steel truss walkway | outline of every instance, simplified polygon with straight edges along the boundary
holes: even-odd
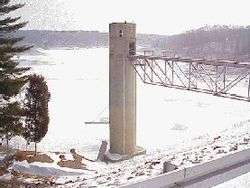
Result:
[[[135,70],[137,74],[141,79],[144,83],[163,86],[167,87],[187,90],[206,93],[211,94],[218,96],[242,100],[250,101],[250,63],[246,62],[240,62],[228,60],[210,60],[200,59],[174,58],[162,56],[136,55],[132,55],[130,59]]]

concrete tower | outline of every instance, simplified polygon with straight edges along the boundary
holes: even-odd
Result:
[[[109,95],[109,107],[110,129],[110,153],[117,153],[123,155],[127,155],[131,156],[137,153],[136,140],[136,76],[135,72],[132,67],[128,56],[135,54],[136,50],[136,25],[132,23],[111,23],[109,27]]]

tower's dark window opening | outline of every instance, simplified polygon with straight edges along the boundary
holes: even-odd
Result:
[[[131,42],[130,44],[129,42],[129,55],[135,55],[136,53],[136,49],[135,42]]]
[[[122,37],[123,35],[123,31],[121,29],[119,32],[119,36]]]

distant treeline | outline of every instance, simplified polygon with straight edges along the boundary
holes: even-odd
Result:
[[[46,48],[69,47],[89,48],[94,47],[107,47],[108,45],[108,33],[103,33],[96,31],[57,31],[35,30],[21,30],[16,33],[16,34],[19,38],[20,36],[25,37],[23,43],[32,45],[36,47]],[[165,36],[157,35],[138,34],[137,37],[137,44],[144,47],[149,47],[150,49],[154,41],[159,40],[163,38],[164,40]]]
[[[174,53],[181,56],[197,58],[226,58],[242,60],[250,60],[250,26],[246,27],[216,26],[207,26],[196,30],[192,30],[181,34],[169,36],[163,40],[158,40],[154,42],[153,46],[154,48],[165,49],[170,53],[174,54]]]
[[[159,35],[139,34],[137,36],[137,45],[150,49],[165,50],[171,55],[175,54],[181,56],[197,58],[226,58],[244,60],[250,60],[250,26],[246,27],[216,26],[206,26],[196,30],[192,30],[184,33],[170,36]],[[33,45],[36,47],[46,48],[67,47],[91,48],[92,47],[108,47],[108,33],[103,33],[96,31],[55,31],[33,30],[24,30],[18,31],[17,35],[25,37],[24,43]]]
[[[70,47],[92,47],[107,46],[107,33],[101,33],[97,31],[57,31],[35,30],[21,30],[16,33],[19,36],[25,37],[23,43],[32,45],[36,47],[45,48]]]

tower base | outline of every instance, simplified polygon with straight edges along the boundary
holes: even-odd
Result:
[[[143,148],[138,146],[137,145],[136,150],[133,154],[129,155],[124,155],[116,154],[108,152],[107,151],[106,157],[107,155],[107,160],[110,162],[114,163],[116,162],[120,162],[126,160],[128,160],[136,156],[142,155],[146,154],[146,150]]]

